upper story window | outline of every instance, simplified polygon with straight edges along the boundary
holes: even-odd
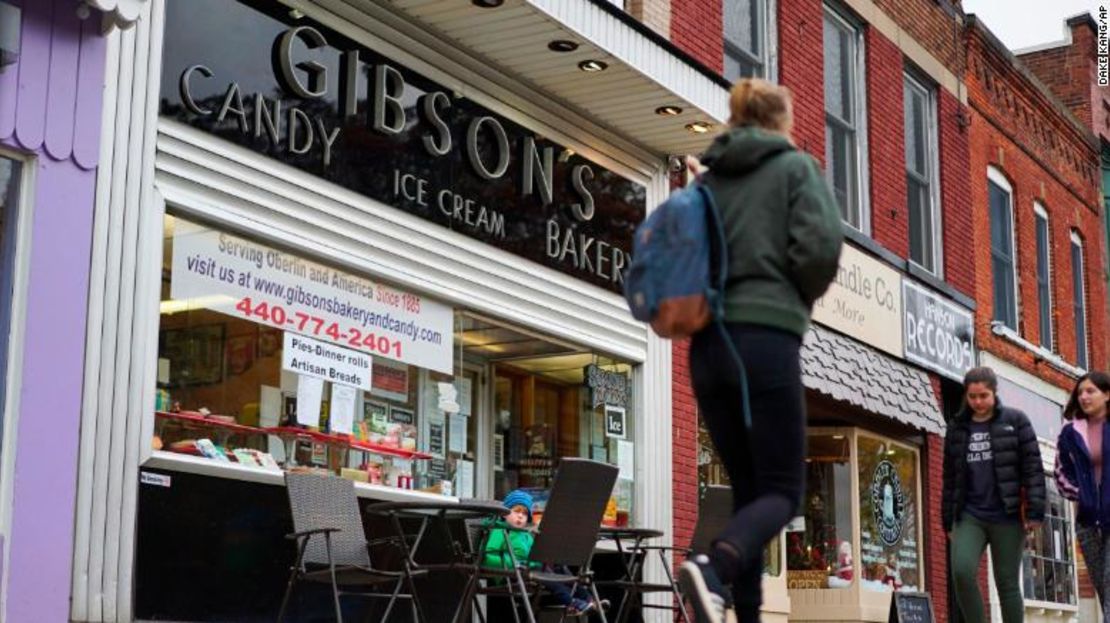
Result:
[[[1036,281],[1037,285],[1039,326],[1039,344],[1047,350],[1053,350],[1053,331],[1052,314],[1050,234],[1048,213],[1040,203],[1034,203],[1036,252]]]
[[[1001,172],[992,167],[988,169],[988,186],[991,241],[991,261],[993,285],[993,320],[1000,322],[1012,330],[1017,331],[1016,258],[1014,252],[1014,239],[1012,201],[1012,187]]]
[[[7,364],[11,326],[12,304],[15,297],[15,245],[17,214],[20,201],[23,166],[20,161],[9,158],[0,153],[0,431],[4,429],[6,397],[5,389],[8,369]]]
[[[769,26],[770,0],[724,0],[722,5],[724,38],[724,77],[731,81],[746,77],[768,77],[770,31]]]
[[[939,174],[935,90],[911,75],[906,73],[904,81],[905,152],[909,225],[910,259],[927,270],[939,275],[941,270],[940,218],[938,184]]]
[[[1088,368],[1088,355],[1084,277],[1085,265],[1082,240],[1076,231],[1071,231],[1071,257],[1073,281],[1073,302],[1076,343],[1076,360],[1077,366],[1084,369]]]
[[[845,222],[861,231],[865,230],[864,151],[862,144],[864,133],[864,88],[863,43],[860,27],[827,5],[824,12],[823,40],[824,44],[824,81],[826,132],[826,174],[833,188]]]

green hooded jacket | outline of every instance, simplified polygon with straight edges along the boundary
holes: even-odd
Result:
[[[514,530],[504,530],[509,525],[502,520],[491,524],[488,538],[485,546],[483,566],[498,569],[513,569],[513,559],[519,564],[527,564],[531,567],[538,567],[538,564],[528,560],[535,536],[530,532]]]
[[[759,324],[785,330],[802,336],[807,329],[814,302],[823,294],[836,276],[843,237],[840,210],[815,160],[797,149],[784,136],[753,127],[733,128],[716,138],[701,160],[709,170],[702,178],[713,193],[720,212],[728,244],[728,268],[725,298],[725,317],[727,321]]]

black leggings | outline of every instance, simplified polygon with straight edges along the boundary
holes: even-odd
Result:
[[[739,374],[719,328],[712,325],[693,337],[690,353],[692,381],[701,415],[730,478],[733,494],[734,515],[722,533],[715,540],[711,558],[723,582],[731,583],[739,621],[757,621],[762,600],[761,591],[763,548],[793,517],[804,489],[805,412],[800,363],[801,339],[795,334],[755,324],[728,323],[724,324],[746,366],[752,424],[750,432],[744,429]]]

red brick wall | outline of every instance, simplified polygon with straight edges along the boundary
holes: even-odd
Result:
[[[723,71],[723,37],[722,4],[721,0],[671,0],[671,9],[670,38],[674,44],[710,68]]]
[[[1019,279],[1018,331],[1030,342],[1039,343],[1039,313],[1035,280],[1031,278],[1035,265],[1034,200],[1040,201],[1049,214],[1052,253],[1051,268],[1056,351],[1066,360],[1075,363],[1076,356],[1069,232],[1074,229],[1085,233],[1085,277],[1090,368],[1098,369],[1106,366],[1106,292],[1102,274],[1103,251],[1099,185],[1097,181],[1098,154],[1075,127],[1032,88],[1028,80],[1005,59],[994,53],[974,31],[970,32],[968,88],[972,107],[970,134],[970,175],[975,237],[975,258],[979,271],[975,294],[978,302],[976,335],[979,346],[1062,388],[1071,389],[1072,379],[1043,362],[1037,362],[1031,352],[992,334],[989,327],[993,312],[987,173],[989,164],[1001,169],[1013,186],[1014,223],[1017,242],[1018,272],[1027,278]]]
[[[903,55],[896,45],[872,27],[865,32],[869,165],[872,238],[904,259],[909,255],[907,192],[905,169],[904,109],[903,104]]]
[[[698,440],[698,422],[696,404],[691,386],[689,370],[689,341],[672,342],[673,361],[672,408],[673,447],[672,453],[673,487],[673,525],[675,546],[688,546],[692,537],[698,513],[698,481],[697,462]]]
[[[923,471],[926,475],[922,486],[925,497],[926,536],[924,546],[927,569],[927,590],[931,593],[936,610],[936,623],[947,623],[948,578],[946,553],[947,549],[947,540],[941,521],[941,504],[943,485],[943,437],[929,433],[923,455]]]
[[[975,263],[973,235],[968,153],[969,134],[961,119],[967,119],[968,108],[960,103],[955,96],[944,90],[939,90],[938,115],[940,157],[942,226],[943,233],[944,272],[946,281],[967,295],[972,296],[975,291]]]
[[[779,82],[793,91],[795,98],[794,106],[795,122],[794,138],[800,148],[814,155],[824,165],[825,137],[823,75],[823,12],[821,0],[780,0],[778,7],[779,51]]]
[[[1092,106],[1092,86],[1097,86],[1095,73],[1096,69],[1094,56],[1096,49],[1095,35],[1087,21],[1070,26],[1072,40],[1071,44],[1030,53],[1019,56],[1024,65],[1061,100],[1086,127],[1093,127]]]

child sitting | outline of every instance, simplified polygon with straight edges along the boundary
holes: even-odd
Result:
[[[511,492],[504,498],[503,505],[511,511],[506,517],[494,524],[486,544],[483,566],[500,569],[512,569],[514,560],[519,564],[526,564],[532,568],[539,568],[539,564],[528,560],[534,540],[533,533],[525,529],[532,524],[532,496],[525,491],[518,489]],[[580,584],[572,594],[571,585],[557,582],[541,582],[542,586],[553,595],[554,601],[567,608],[567,613],[573,616],[581,615],[597,609],[597,604]]]

